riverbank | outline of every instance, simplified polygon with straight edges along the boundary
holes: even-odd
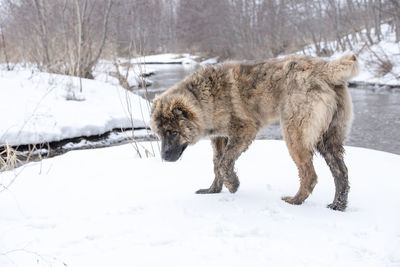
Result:
[[[366,89],[374,91],[386,91],[394,93],[400,93],[400,83],[398,84],[387,84],[370,82],[352,81],[348,84],[349,88],[359,88]]]

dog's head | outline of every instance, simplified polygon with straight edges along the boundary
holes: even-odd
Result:
[[[188,145],[193,144],[201,137],[201,132],[196,108],[188,103],[186,99],[173,95],[163,94],[155,99],[153,102],[151,116],[151,127],[153,131],[160,139],[162,143],[162,158],[167,161],[175,161],[179,159]]]

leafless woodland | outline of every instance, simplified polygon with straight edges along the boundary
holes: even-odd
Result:
[[[312,44],[319,55],[325,56],[334,52],[352,48],[353,41],[360,41],[370,45],[383,37],[379,27],[383,23],[388,23],[396,34],[397,41],[400,41],[400,0],[269,0],[96,0],[1,0],[0,5],[0,59],[10,67],[14,62],[30,62],[47,71],[91,78],[94,67],[101,58],[108,58],[165,52],[191,52],[202,53],[206,56],[219,56],[223,58],[246,59],[267,58],[299,50],[307,44]],[[356,34],[365,29],[366,35]]]

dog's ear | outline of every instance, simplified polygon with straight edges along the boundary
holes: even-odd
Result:
[[[181,107],[180,106],[176,106],[175,108],[174,106],[173,112],[175,116],[179,116],[183,115],[183,111]]]
[[[193,118],[193,114],[187,106],[182,103],[181,103],[178,102],[173,105],[172,112],[176,118],[180,118],[191,119]]]

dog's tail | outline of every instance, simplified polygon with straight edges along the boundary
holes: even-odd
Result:
[[[353,54],[349,55],[345,55],[340,58],[339,59],[328,62],[325,66],[325,70],[330,81],[335,84],[340,84],[345,83],[353,77],[357,75],[359,72],[359,65],[356,56]]]

